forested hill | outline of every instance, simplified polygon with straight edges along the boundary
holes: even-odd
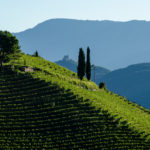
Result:
[[[149,127],[150,121],[150,111],[115,94],[104,89],[99,89],[95,83],[85,80],[85,78],[81,81],[78,79],[77,74],[70,71],[54,63],[47,61],[42,58],[22,54],[19,58],[12,59],[7,63],[5,63],[3,69],[0,73],[0,108],[1,106],[0,113],[0,149],[65,149],[80,149],[93,150],[105,149],[109,150],[118,149],[127,149],[131,150],[136,149],[150,149],[149,137],[150,131]]]
[[[149,52],[150,46],[149,42],[150,36],[150,22],[146,21],[137,21],[135,20],[127,22],[102,21],[89,21],[65,19],[53,19],[45,21],[39,24],[33,28],[19,33],[13,33],[16,35],[20,42],[22,49],[25,53],[33,54],[34,50],[38,50],[40,55],[48,60],[55,61],[59,60],[65,55],[69,55],[71,59],[77,61],[79,48],[82,47],[85,49],[89,46],[91,50],[91,55],[92,63],[98,66],[102,66],[111,70],[112,70],[128,66],[129,65],[144,62],[149,62],[150,50]]]

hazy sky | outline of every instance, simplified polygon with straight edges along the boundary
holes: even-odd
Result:
[[[0,0],[0,30],[8,30],[12,32],[16,32],[26,30],[24,29],[30,28],[43,21],[54,18],[66,18],[90,20],[107,20],[124,21],[136,19],[137,20],[150,20],[150,0]]]

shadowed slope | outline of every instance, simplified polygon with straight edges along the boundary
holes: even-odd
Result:
[[[0,93],[0,127],[1,131],[0,136],[0,148],[11,149],[21,148],[22,149],[32,149],[30,148],[39,149],[43,148],[52,149],[98,149],[125,149],[123,148],[132,149],[136,148],[139,149],[149,147],[148,143],[143,139],[135,132],[128,128],[127,124],[119,125],[119,120],[115,121],[113,117],[111,117],[107,111],[97,110],[91,106],[89,100],[84,100],[75,95],[69,90],[66,91],[51,83],[47,83],[43,81],[38,79],[34,79],[28,75],[17,74],[8,70],[0,73],[0,86],[1,84]]]
[[[78,79],[76,74],[62,67],[38,57],[28,56],[23,54],[20,58],[13,60],[6,64],[13,69],[4,67],[4,71],[0,72],[0,108],[0,148],[3,149],[56,149],[92,149],[109,149],[150,149],[149,138],[150,111],[143,108],[115,94],[103,90],[99,90],[97,86],[92,82],[87,81],[84,77],[83,81],[78,80]],[[26,67],[32,68],[33,72],[24,72],[23,70],[24,62],[26,62]]]

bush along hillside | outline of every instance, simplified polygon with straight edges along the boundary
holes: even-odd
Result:
[[[99,89],[95,83],[87,81],[84,77],[82,81],[80,81],[76,74],[62,67],[38,57],[23,54],[17,59],[12,59],[7,63],[4,64],[4,68],[0,73],[0,149],[56,149],[67,150],[71,149],[82,150],[119,149],[150,149],[150,127],[149,129],[150,121],[150,111],[143,108],[138,105],[131,102],[122,97],[103,89]]]

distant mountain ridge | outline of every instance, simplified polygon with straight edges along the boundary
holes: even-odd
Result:
[[[74,72],[77,72],[77,62],[73,61],[75,60],[70,59],[68,55],[67,55],[65,56],[64,56],[62,60],[56,61],[55,63],[68,69]]]
[[[75,60],[70,59],[68,55],[65,55],[63,59],[55,62],[55,63],[68,69],[74,72],[77,72],[77,62],[73,61]],[[92,67],[91,74],[91,80],[94,81],[95,79],[95,83],[98,84],[100,83],[100,78],[101,78],[110,72],[111,71],[107,69],[102,67],[96,66],[95,67],[95,74],[93,69]]]
[[[105,21],[107,20],[101,21],[88,21],[68,19],[53,19],[45,21],[39,24],[33,28],[19,33],[14,33],[17,37],[19,39],[22,50],[26,53],[33,54],[34,50],[38,50],[39,54],[43,57],[54,62],[61,59],[65,55],[69,55],[72,59],[77,60],[79,48],[82,47],[86,49],[88,45],[91,49],[91,58],[94,64],[100,66],[104,66],[104,67],[112,70],[128,66],[129,65],[144,62],[149,62],[150,60],[149,56],[150,56],[150,22],[146,21],[136,21],[136,20],[125,22]]]
[[[127,98],[132,101],[136,102],[136,103],[141,105],[145,107],[150,109],[150,63],[143,63],[141,64],[137,64],[129,66],[125,68],[119,69],[111,72],[102,77],[100,80],[105,82],[107,86],[108,89]]]

